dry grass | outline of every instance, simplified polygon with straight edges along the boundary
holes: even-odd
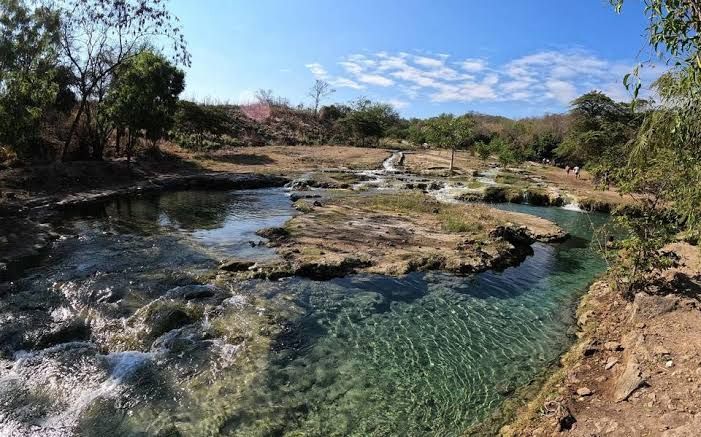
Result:
[[[207,170],[233,172],[278,173],[292,174],[332,168],[345,168],[362,170],[380,168],[383,160],[390,156],[390,151],[384,149],[326,145],[314,146],[271,146],[249,147],[229,147],[206,153],[197,153],[183,149],[173,144],[166,144],[161,147],[169,153],[177,156],[184,160],[194,161]]]
[[[404,165],[409,171],[417,173],[426,173],[426,174],[447,172],[450,164],[450,150],[420,150],[422,151],[409,152],[405,154],[405,158]],[[454,171],[458,174],[470,174],[474,171],[484,170],[488,168],[491,161],[484,161],[466,151],[455,151]]]

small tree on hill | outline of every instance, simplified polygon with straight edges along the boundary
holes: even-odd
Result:
[[[387,129],[399,120],[399,116],[391,105],[383,103],[377,103],[364,98],[360,98],[351,104],[352,109],[340,122],[350,131],[353,136],[360,139],[361,146],[365,146],[367,138],[373,138],[378,145],[380,140],[385,134]]]
[[[186,101],[180,101],[174,118],[174,129],[179,138],[183,142],[179,145],[193,146],[197,149],[202,149],[205,136],[218,136],[227,132],[229,119],[226,113],[218,108],[209,107],[192,102]],[[194,144],[190,141],[194,139]]]
[[[311,88],[308,94],[313,100],[314,104],[314,115],[317,116],[320,103],[324,98],[335,92],[335,89],[332,89],[330,84],[326,81],[317,79],[314,84]]]

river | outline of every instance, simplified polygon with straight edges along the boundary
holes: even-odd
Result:
[[[284,190],[278,189],[223,192],[190,191],[121,200],[67,214],[59,225],[62,236],[39,265],[4,287],[0,311],[0,435],[276,435],[458,435],[496,410],[504,399],[552,364],[572,342],[574,307],[587,286],[606,266],[590,246],[592,228],[604,224],[607,216],[523,205],[500,206],[553,220],[573,236],[563,244],[534,244],[534,254],[516,267],[470,276],[418,272],[399,278],[370,275],[356,275],[324,282],[289,277],[279,281],[230,282],[216,276],[217,261],[231,255],[263,260],[276,256],[253,231],[283,223],[295,213]]]

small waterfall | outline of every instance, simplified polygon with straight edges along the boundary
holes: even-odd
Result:
[[[399,151],[397,152],[393,152],[393,154],[383,162],[383,168],[385,172],[391,172],[393,173],[401,171],[396,167],[403,164],[404,156],[404,152]]]
[[[564,205],[560,208],[570,211],[581,212],[588,212],[584,210],[576,203],[568,203]]]

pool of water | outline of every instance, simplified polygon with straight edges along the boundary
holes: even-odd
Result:
[[[334,435],[458,435],[496,409],[505,398],[556,360],[572,341],[573,311],[578,298],[592,279],[606,267],[590,246],[592,228],[605,223],[606,216],[522,205],[503,205],[507,209],[535,214],[555,221],[573,236],[565,244],[534,244],[534,254],[517,267],[465,277],[439,273],[415,273],[399,278],[360,274],[325,282],[291,278],[280,281],[231,282],[216,277],[214,267],[225,256],[274,257],[255,234],[255,229],[281,224],[294,213],[283,190],[255,190],[242,192],[187,192],[114,202],[67,216],[61,228],[66,237],[58,241],[43,263],[7,287],[0,305],[0,434],[39,435]],[[183,299],[177,290],[207,290],[201,299]]]

